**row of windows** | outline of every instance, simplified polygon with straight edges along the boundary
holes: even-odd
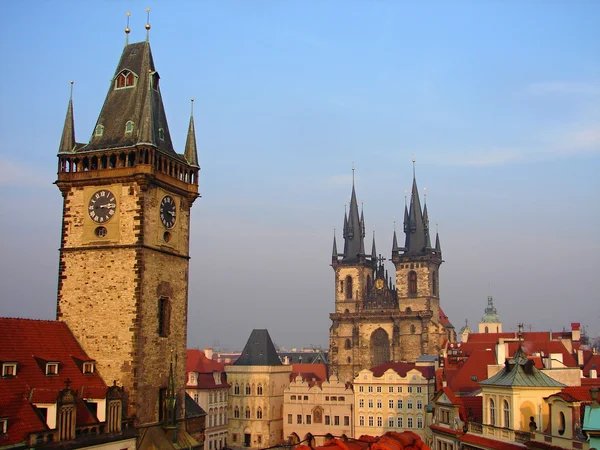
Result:
[[[510,428],[510,406],[507,400],[504,400],[503,403],[504,423],[502,424],[496,423],[497,418],[496,413],[496,405],[493,399],[489,398],[489,424],[493,426],[502,426],[506,428]]]
[[[255,414],[255,418],[258,419],[262,419],[263,417],[263,411],[261,407],[257,407]],[[249,419],[253,418],[252,417],[251,411],[249,407],[246,407],[244,411],[244,418]],[[233,417],[236,418],[240,418],[240,408],[236,406],[233,411]]]
[[[314,423],[322,423],[322,422],[326,425],[340,426],[340,416],[333,416],[333,421],[331,415],[323,415],[323,422],[320,414],[315,414],[314,419]],[[296,414],[296,424],[304,424],[309,425],[313,423],[313,416],[309,414],[305,416],[301,414]],[[343,416],[343,426],[350,426],[350,416]],[[287,417],[288,424],[293,424],[293,414],[288,414]]]
[[[353,296],[353,279],[349,274],[345,280],[340,280],[339,293],[345,293],[345,300],[352,300]],[[417,278],[417,274],[413,269],[407,274],[408,290],[408,296],[416,296],[418,292]],[[432,294],[437,296],[437,272],[433,271],[431,273]],[[371,277],[367,275],[367,290],[371,290]],[[413,263],[410,268],[414,269],[415,264]],[[417,269],[421,264],[417,263]],[[403,268],[409,264],[400,266]]]
[[[294,401],[298,400],[299,401],[303,400],[308,401],[310,396],[306,395],[291,395],[290,397],[290,401]],[[345,401],[345,396],[325,396],[323,401]]]
[[[211,427],[216,426],[225,425],[229,422],[228,421],[227,413],[218,413],[220,414],[215,414],[209,415],[208,426]]]
[[[15,377],[17,374],[18,362],[4,362],[2,365],[1,377]],[[54,376],[59,374],[59,368],[61,364],[58,362],[47,362],[45,365],[45,375],[50,376]],[[88,361],[83,362],[81,369],[83,374],[92,374],[94,371],[94,362]]]
[[[244,389],[245,395],[253,395],[252,391],[252,387],[248,384],[246,384]],[[263,395],[263,389],[262,385],[259,384],[256,388],[256,395]],[[240,391],[241,391],[239,384],[235,384],[234,387],[234,395],[240,395]]]
[[[388,428],[404,428],[404,419],[401,415],[396,417],[389,417],[387,425]],[[373,417],[375,416],[367,416],[367,426],[372,427],[374,426],[381,427],[383,426],[383,417],[381,416]],[[424,424],[423,417],[416,417],[416,428],[422,429]],[[414,428],[414,418],[408,417],[406,421],[406,428]],[[359,426],[365,426],[365,416],[360,415],[359,418]]]
[[[129,134],[128,135],[132,134],[134,130],[134,126],[135,126],[133,121],[129,121],[126,123],[125,130],[125,134]],[[100,137],[103,136],[105,126],[98,124],[95,129],[95,133],[94,133],[96,137]],[[165,137],[165,133],[163,128],[159,128],[158,131],[158,136],[161,141],[164,141]]]
[[[407,386],[407,393],[412,393],[414,392],[419,394],[423,392],[422,386]],[[377,393],[381,393],[383,389],[382,386],[367,386],[367,392],[371,393],[375,390]],[[397,393],[403,393],[403,386],[396,386]],[[394,386],[388,386],[388,392],[393,394],[394,390]],[[359,385],[359,392],[364,392],[365,385]]]
[[[215,393],[210,392],[209,395],[209,404],[213,403],[222,402],[226,402],[227,400],[227,393],[225,392],[218,392],[220,393],[214,392]]]
[[[398,399],[395,403],[393,399],[388,399],[388,409],[394,409],[395,404],[397,409],[403,409],[404,404],[403,399]],[[368,408],[373,408],[376,403],[376,409],[382,409],[382,400],[377,398],[376,402],[372,399],[368,399],[366,403]],[[423,401],[419,399],[416,402],[416,410],[423,410]],[[407,399],[406,404],[406,409],[413,409],[413,399]],[[365,400],[361,398],[359,401],[359,408],[364,408],[365,404]]]

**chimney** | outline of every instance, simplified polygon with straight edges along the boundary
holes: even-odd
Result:
[[[204,350],[203,351],[206,357],[211,360],[213,359],[213,349],[211,348],[204,348]]]
[[[597,371],[594,367],[593,369],[590,369],[589,374],[589,378],[596,379],[597,377]]]
[[[573,342],[577,342],[580,341],[581,336],[580,323],[571,323],[572,333],[571,337]]]
[[[504,363],[506,359],[506,345],[503,338],[500,338],[498,343],[496,345],[497,365],[504,364]]]
[[[584,360],[583,351],[582,349],[578,349],[577,354],[577,361],[579,366],[583,366],[585,364]]]

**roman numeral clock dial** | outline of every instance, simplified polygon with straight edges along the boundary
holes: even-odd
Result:
[[[88,212],[91,219],[97,223],[105,223],[113,217],[116,211],[117,203],[114,195],[110,190],[103,189],[93,194],[88,205]]]
[[[175,201],[172,197],[167,195],[168,196],[163,197],[160,204],[160,219],[163,224],[167,229],[171,229],[175,225],[176,219],[176,206]]]

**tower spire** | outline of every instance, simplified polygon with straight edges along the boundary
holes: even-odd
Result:
[[[424,253],[427,246],[426,228],[424,222],[423,212],[421,207],[416,180],[415,165],[415,160],[413,155],[413,182],[411,192],[410,205],[408,211],[405,205],[405,214],[404,231],[406,235],[405,246],[407,253],[414,254],[420,254]]]
[[[336,231],[334,227],[333,245],[332,254],[332,260],[333,262],[337,261],[338,255],[336,239]]]
[[[375,240],[375,230],[373,230],[373,239],[372,244],[371,259],[372,261],[376,261],[377,260],[377,256]]]
[[[59,153],[66,153],[71,152],[74,150],[76,142],[75,141],[74,123],[73,106],[73,88],[74,82],[72,79],[70,82],[70,96],[63,131],[59,148]]]
[[[147,23],[145,24],[146,34],[146,41],[149,42],[149,33],[151,28],[150,21],[150,14],[151,8],[147,7],[146,9],[147,15]]]
[[[186,159],[191,166],[199,167],[196,139],[195,134],[195,130],[193,112],[194,102],[194,98],[191,98],[191,110],[190,119],[185,149],[184,155]]]
[[[349,209],[347,217],[345,213],[344,223],[345,227],[344,234],[344,246],[343,261],[350,262],[357,262],[365,255],[364,238],[365,234],[364,225],[364,215],[359,213],[354,182],[354,173],[355,169],[353,165],[352,169],[353,179],[352,190]]]

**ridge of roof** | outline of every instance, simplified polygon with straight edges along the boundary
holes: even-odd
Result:
[[[283,365],[277,354],[276,350],[267,329],[254,329],[251,334],[240,356],[233,364],[236,366],[279,366]]]

